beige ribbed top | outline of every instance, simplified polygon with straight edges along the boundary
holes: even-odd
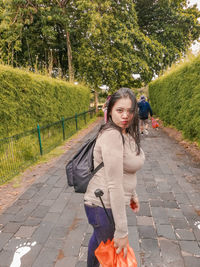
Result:
[[[137,156],[135,140],[129,135],[124,135],[125,142],[123,146],[121,133],[114,129],[110,129],[103,131],[98,137],[94,149],[94,165],[95,167],[103,161],[105,166],[99,170],[93,177],[89,183],[87,190],[84,196],[85,204],[92,205],[92,204],[103,207],[99,199],[95,197],[94,192],[97,188],[103,190],[104,194],[102,198],[106,208],[111,208],[115,223],[115,231],[114,238],[120,238],[125,237],[128,233],[126,210],[125,206],[130,204],[131,197],[138,197],[135,190],[137,181],[136,172],[141,168],[144,163],[145,156],[142,150]]]

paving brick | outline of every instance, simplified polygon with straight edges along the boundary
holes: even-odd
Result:
[[[146,191],[149,193],[159,194],[159,193],[156,183],[150,182],[152,183],[146,183]]]
[[[66,203],[67,203],[69,199],[71,194],[63,193],[61,193],[53,205],[49,210],[49,212],[59,212],[61,213],[66,205]]]
[[[186,240],[184,241],[189,240],[195,240],[195,237],[192,231],[190,230],[182,229],[178,229],[175,231],[177,239],[180,240]]]
[[[181,204],[191,205],[191,203],[188,197],[185,193],[175,193],[175,198],[178,203]]]
[[[186,219],[184,218],[170,218],[170,221],[174,228],[177,229],[190,229],[189,225]]]
[[[159,264],[162,264],[162,258],[160,256],[160,249],[158,245],[158,241],[155,239],[143,239],[142,237],[141,242],[141,249],[144,254],[144,259],[145,266],[159,266]]]
[[[48,212],[44,218],[43,217],[43,222],[46,222],[44,221],[49,222],[55,223],[59,220],[60,214],[59,212]]]
[[[44,199],[41,203],[41,205],[50,207],[51,206],[52,206],[55,201],[55,200]]]
[[[69,231],[68,235],[63,247],[64,255],[68,257],[75,256],[77,257],[79,255],[79,251],[81,246],[81,244],[83,240],[84,234],[87,228],[87,224],[82,224],[74,230]]]
[[[200,241],[200,230],[198,229],[194,229],[193,231],[196,239],[199,241]]]
[[[171,191],[171,186],[167,185],[158,185],[158,189],[159,193],[166,193],[170,191]]]
[[[128,216],[127,214],[128,222],[128,226],[135,226],[136,224],[136,216],[133,214],[131,216]],[[132,212],[133,213],[133,210]]]
[[[173,186],[171,190],[174,194],[174,195],[178,194],[182,194],[183,192],[183,191],[179,184],[175,183],[174,185],[173,183]]]
[[[4,226],[5,225],[9,222],[13,220],[14,216],[14,215],[3,213],[0,215],[0,224]]]
[[[24,223],[23,221],[23,226],[37,226],[41,223],[41,219],[40,218],[36,218],[28,217],[28,218]]]
[[[21,226],[17,232],[15,233],[15,237],[26,238],[24,237],[29,238],[30,238],[34,232],[37,228],[37,226]]]
[[[198,257],[186,256],[184,257],[185,267],[192,267],[190,266],[195,267],[199,267],[200,263],[199,265],[200,261],[200,258]]]
[[[169,217],[168,219],[167,213],[165,209],[166,208],[160,207],[151,207],[152,215],[155,222],[159,224],[170,224]]]
[[[38,205],[36,209],[31,213],[31,217],[36,218],[43,218],[47,213],[49,209],[49,207],[47,206]]]
[[[37,242],[33,242],[29,241],[29,242],[22,243],[18,246],[21,247],[23,247],[27,249],[28,248],[31,250],[21,258],[21,267],[24,266],[32,266],[32,265],[37,258],[40,253],[41,249],[42,251],[42,247],[41,245],[36,243]]]
[[[21,207],[19,206],[14,205],[10,207],[5,210],[5,214],[11,214],[15,215],[17,213],[21,210]]]
[[[61,259],[57,259],[56,264],[55,262],[55,267],[69,267],[67,266],[72,267],[76,267],[77,258],[75,257],[65,257]],[[83,263],[85,264],[85,262]],[[81,267],[80,265],[79,267]],[[85,267],[87,266],[83,266]]]
[[[15,217],[14,217],[12,221],[17,222],[24,222],[31,214],[33,210],[37,207],[37,203],[33,202],[30,202],[28,203],[23,207],[19,213],[17,213]]]
[[[86,233],[82,242],[82,246],[83,246],[87,247],[89,243],[89,241],[91,237],[91,233]]]
[[[46,184],[50,185],[54,185],[59,179],[60,177],[55,175],[51,175],[46,182]]]
[[[156,239],[156,235],[157,237],[156,233],[155,228],[151,226],[138,226],[138,229],[140,238],[146,239],[150,238],[151,239]]]
[[[181,245],[181,250],[185,252],[191,253],[193,255],[200,257],[200,247],[199,247],[197,242],[195,241],[179,241],[180,247]]]
[[[30,242],[31,240],[32,239],[22,238],[18,238],[14,236],[8,241],[4,248],[5,251],[10,251],[8,252],[14,255],[14,251],[15,252],[17,247],[21,246],[21,244],[23,244],[27,242]]]
[[[58,249],[62,249],[64,243],[64,239],[67,237],[63,236],[63,238],[57,239],[59,238],[55,238],[55,239],[50,236],[49,237],[45,243],[45,247],[50,248],[54,248],[56,247]]]
[[[173,218],[171,217],[178,218],[185,218],[183,214],[181,209],[172,209],[166,208],[166,212],[167,212],[169,218]]]
[[[132,247],[134,251],[140,251],[139,240],[139,236],[137,227],[133,226],[131,226],[131,228],[130,226],[128,230],[129,232],[129,236],[128,234],[129,242],[130,246]]]
[[[151,207],[164,207],[164,201],[162,200],[150,200],[149,202]]]
[[[56,200],[62,191],[64,189],[62,188],[53,187],[51,191],[50,191],[46,197],[47,200]]]
[[[198,220],[198,216],[196,212],[195,211],[194,207],[191,205],[180,204],[180,206],[179,204],[180,208],[182,211],[184,215],[187,219],[189,221],[190,221],[194,222]]]
[[[17,199],[13,205],[13,206],[17,206],[22,207],[28,203],[29,201],[30,200],[22,199]]]
[[[81,246],[80,248],[78,260],[81,261],[85,262],[85,265],[87,261],[88,249],[87,247]]]
[[[153,226],[153,218],[152,217],[142,216],[138,216],[136,217],[137,219],[137,225],[149,225]]]
[[[55,264],[58,254],[58,249],[54,248],[48,248],[44,247],[41,251],[32,265],[32,267],[39,267],[43,266],[47,267],[46,266],[50,267],[51,266],[53,267]]]
[[[178,209],[179,208],[177,202],[175,201],[164,201],[164,207],[167,208],[174,209]]]
[[[178,244],[175,242],[170,240],[164,239],[159,238],[159,242],[161,250],[161,253],[163,261],[163,266],[175,266],[179,267],[184,266],[184,262],[182,256],[180,252],[180,248]]]
[[[51,230],[50,237],[50,238],[57,239],[63,238],[63,239],[67,236],[68,232],[69,231],[68,226],[56,226]]]
[[[160,193],[161,199],[164,200],[174,201],[175,199],[174,194],[170,192],[166,192],[168,193]]]
[[[54,225],[52,222],[42,222],[39,226],[35,231],[32,236],[32,239],[37,241],[37,243],[44,244],[48,238],[52,229]]]
[[[21,225],[22,224],[18,223],[10,222],[11,223],[7,223],[3,229],[2,232],[13,233],[17,232]]]
[[[13,235],[13,233],[1,233],[0,231],[0,252],[5,245],[10,239]]]
[[[171,225],[161,225],[157,224],[156,226],[158,235],[159,237],[163,237],[167,239],[170,239],[175,240],[176,238],[176,237],[174,233],[173,229]]]
[[[44,184],[44,186],[38,191],[37,192],[31,200],[35,202],[38,202],[39,199],[39,204],[45,199],[48,194],[52,189],[54,185],[52,184]]]
[[[74,266],[77,267],[86,267],[86,262],[82,261],[78,261],[76,265]]]
[[[13,254],[11,253],[10,252],[10,251],[3,250],[1,251],[0,252],[0,266],[3,267],[9,267],[11,264],[13,258]]]
[[[150,205],[149,207],[149,202],[145,202],[141,201],[140,204],[140,209],[138,213],[136,214],[139,216],[151,216]]]
[[[65,172],[62,176],[61,174],[61,178],[56,182],[55,187],[59,187],[63,189],[67,184],[67,179],[66,174]]]
[[[33,187],[31,187],[23,193],[19,198],[21,200],[30,200],[37,192],[37,190]]]

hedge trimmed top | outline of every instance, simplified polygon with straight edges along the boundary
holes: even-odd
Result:
[[[0,136],[2,138],[37,127],[37,123],[44,125],[61,119],[61,117],[68,117],[81,112],[88,110],[90,102],[90,89],[82,84],[75,85],[64,81],[51,78],[37,74],[33,74],[22,70],[16,69],[6,66],[0,65],[0,86],[1,98],[0,105]]]
[[[153,110],[166,124],[174,126],[178,129],[182,131],[185,137],[191,140],[195,140],[200,144],[200,55],[189,62],[180,65],[176,68],[165,75],[150,83],[149,88],[149,94]]]

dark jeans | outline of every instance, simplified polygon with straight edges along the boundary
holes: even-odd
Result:
[[[106,242],[108,239],[112,240],[114,235],[114,229],[113,225],[111,225],[105,212],[103,208],[102,207],[85,205],[85,209],[89,224],[91,224],[92,225],[94,230],[89,242],[88,249],[87,267],[99,267],[99,263],[94,253],[96,249],[102,241]],[[110,218],[113,220],[113,217],[111,209],[106,209]]]

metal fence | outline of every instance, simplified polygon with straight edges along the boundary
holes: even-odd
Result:
[[[37,128],[6,138],[0,140],[0,184],[4,183],[17,174],[25,168],[29,166],[36,161],[37,161],[40,156],[49,152],[68,138],[85,125],[94,115],[96,109],[91,109],[88,111],[86,111],[67,118],[62,118],[61,120],[51,124],[41,127],[37,124]]]

